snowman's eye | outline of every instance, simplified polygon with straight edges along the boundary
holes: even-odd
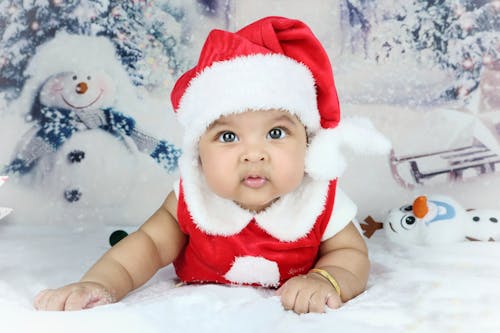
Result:
[[[401,225],[404,229],[409,230],[415,227],[416,225],[416,218],[412,215],[404,215],[401,220]]]
[[[411,212],[413,209],[412,205],[404,205],[406,206],[402,206],[400,209],[401,211],[406,212]]]
[[[71,78],[74,80],[77,80],[77,75],[75,75]]]
[[[91,76],[87,76],[87,80],[91,80]]]

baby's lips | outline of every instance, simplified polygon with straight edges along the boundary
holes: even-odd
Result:
[[[253,188],[259,188],[263,186],[267,181],[268,180],[264,177],[256,176],[246,176],[243,181],[246,186]]]

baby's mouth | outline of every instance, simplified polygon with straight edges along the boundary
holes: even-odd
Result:
[[[248,176],[243,179],[244,186],[245,185],[251,188],[259,188],[263,186],[267,181],[268,180],[264,177],[258,176]]]

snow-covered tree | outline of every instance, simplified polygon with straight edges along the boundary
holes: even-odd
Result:
[[[8,99],[17,96],[26,79],[23,72],[32,55],[36,52],[36,47],[54,37],[57,31],[88,35],[103,35],[109,37],[116,46],[117,54],[135,84],[153,87],[177,75],[182,71],[185,57],[181,54],[182,44],[187,42],[183,29],[186,16],[180,1],[156,1],[134,0],[130,1],[108,0],[5,0],[0,2],[0,89]]]
[[[91,20],[105,11],[102,1],[91,0],[87,1],[73,0],[66,1],[58,0],[34,0],[30,1],[16,0],[0,1],[0,89],[13,88],[18,90],[22,85],[25,79],[23,71],[30,58],[34,54],[36,47],[54,36],[57,30],[62,30],[77,34],[90,34]]]
[[[366,44],[365,50],[367,57],[383,62],[396,57],[415,56],[421,63],[435,65],[454,74],[456,78],[442,94],[450,98],[464,98],[478,86],[482,66],[498,59],[500,36],[500,1],[474,0],[430,0],[396,1],[380,0],[376,1],[358,0],[347,0],[352,28],[367,32],[363,34]]]

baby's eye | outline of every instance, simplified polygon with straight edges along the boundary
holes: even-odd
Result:
[[[277,127],[270,130],[267,135],[267,138],[274,139],[281,139],[285,137],[286,135],[285,130],[284,130],[281,128]]]
[[[231,142],[236,142],[238,141],[238,137],[237,136],[234,132],[229,131],[225,131],[221,133],[220,133],[218,137],[218,141],[226,143]]]

